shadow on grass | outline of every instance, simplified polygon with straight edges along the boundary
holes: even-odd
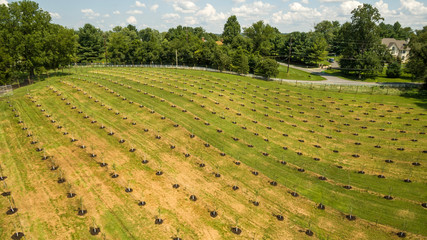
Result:
[[[337,69],[328,69],[324,71],[327,74],[338,77],[348,80],[354,81],[369,82],[374,82],[380,84],[398,84],[402,83],[411,84],[418,84],[422,83],[422,81],[415,79],[411,76],[407,74],[403,74],[398,78],[389,78],[384,74],[378,74],[380,75],[374,77],[370,76],[363,76],[360,79],[356,73],[346,73],[341,71]]]
[[[33,76],[32,80],[31,78],[32,84],[39,82],[48,80],[49,78],[56,77],[62,77],[72,75],[72,73],[66,72],[53,72],[48,75],[46,74],[42,74],[38,76]],[[19,78],[19,84],[15,82],[12,83],[12,88],[15,89],[19,88],[20,87],[28,86],[29,84],[29,83],[28,79],[24,77]]]
[[[427,90],[425,86],[421,89],[413,89],[406,91],[399,96],[401,96],[406,98],[410,98],[415,100],[416,101],[415,103],[416,105],[425,109],[427,109]]]

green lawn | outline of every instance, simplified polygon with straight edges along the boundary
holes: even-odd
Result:
[[[295,80],[306,80],[317,81],[324,80],[326,79],[320,76],[311,74],[297,69],[291,68],[290,67],[289,76],[287,73],[287,67],[280,65],[279,68],[279,73],[277,77],[276,78],[288,79]]]
[[[359,80],[357,76],[351,75],[346,75],[339,70],[331,69],[333,70],[325,70],[325,72],[331,75],[339,77],[348,80],[352,80],[368,82],[382,82],[399,83],[397,82],[403,83],[422,82],[421,80],[414,80],[412,79],[410,74],[404,73],[403,72],[400,78],[390,78],[386,77],[386,68],[384,68],[383,72],[376,77],[372,78],[360,79]]]
[[[318,90],[239,76],[201,71],[147,68],[78,68],[67,71],[68,75],[52,77],[48,80],[15,90],[12,97],[0,101],[0,153],[0,160],[22,219],[23,231],[27,235],[66,239],[91,239],[88,228],[96,223],[107,238],[134,239],[166,239],[179,234],[183,239],[231,239],[236,237],[229,229],[236,224],[243,229],[242,238],[252,238],[254,233],[267,239],[310,239],[304,231],[311,227],[317,239],[395,239],[397,231],[405,231],[410,239],[424,239],[427,233],[423,223],[427,221],[425,210],[421,205],[427,198],[425,187],[427,180],[426,167],[423,161],[427,139],[425,133],[425,99],[375,94],[347,93],[322,89]],[[49,160],[42,161],[35,147],[42,147],[54,160],[79,197],[69,200],[65,195],[67,187],[56,182],[59,171],[51,171]],[[9,239],[14,229],[10,221],[19,219],[8,216],[0,219],[0,239]],[[86,216],[77,216],[80,196],[89,212]],[[166,220],[162,226],[153,222],[157,215]],[[7,199],[0,197],[0,207],[7,209]],[[350,221],[344,216],[351,213],[358,217],[356,221]],[[211,218],[208,211],[215,209],[219,217]],[[326,211],[315,208],[320,201],[326,206]],[[277,221],[275,214],[284,215],[285,221]],[[136,205],[139,200],[148,201],[145,207]],[[189,200],[190,194],[196,194],[198,201]],[[117,180],[110,177],[116,171],[120,176]],[[109,163],[107,167],[100,167],[101,160]],[[124,191],[128,186],[134,189],[130,194]],[[261,203],[256,207],[251,203],[255,199]],[[142,164],[141,159],[149,159],[148,164]],[[385,195],[391,195],[393,200],[385,200]],[[37,145],[30,144],[30,140],[38,140]],[[79,140],[74,143],[70,141],[71,136]],[[293,191],[298,193],[299,197],[290,196]],[[319,176],[326,176],[326,181],[320,181]],[[165,174],[157,177],[158,169]],[[413,162],[421,162],[421,166],[414,166]],[[181,184],[176,190],[172,184]],[[134,146],[137,152],[129,152]],[[411,183],[403,182],[410,177]],[[34,204],[26,204],[30,199]]]

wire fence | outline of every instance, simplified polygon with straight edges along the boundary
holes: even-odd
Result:
[[[421,87],[421,85],[415,84],[401,84],[379,85],[351,85],[329,84],[303,83],[299,81],[293,83],[289,82],[282,82],[285,84],[296,86],[303,88],[315,90],[324,91],[343,93],[363,94],[378,95],[401,95],[412,91]]]
[[[0,97],[12,96],[13,94],[13,90],[12,85],[3,85],[5,86],[0,86]]]

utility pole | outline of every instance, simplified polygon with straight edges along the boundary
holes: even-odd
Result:
[[[290,60],[291,58],[292,44],[292,37],[290,37],[290,44],[288,57],[288,61],[287,74],[289,77]]]
[[[178,61],[177,54],[177,50],[175,51],[176,55],[176,67],[178,67]]]
[[[105,66],[107,63],[107,51],[106,42],[106,38],[105,33],[103,34],[104,42],[105,56]]]

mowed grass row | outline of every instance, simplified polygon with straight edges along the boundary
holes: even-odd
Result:
[[[43,102],[45,106],[45,104],[47,103]],[[68,122],[67,125],[68,127]],[[274,199],[273,197],[272,199]],[[40,101],[39,100],[39,102],[40,102]],[[61,120],[61,122],[62,122],[62,121]]]
[[[102,90],[101,90],[99,95],[92,91],[88,91],[88,96],[91,95],[89,96],[94,96],[94,99],[98,99],[98,97],[100,97],[104,95],[106,95],[102,93]],[[117,102],[120,103],[124,104],[126,106],[128,104],[127,101],[124,101],[120,98],[114,98],[112,99],[116,99]],[[88,88],[82,88],[85,90],[90,89]],[[79,87],[81,83],[78,83],[78,85]],[[100,89],[98,88],[91,88],[94,89]],[[127,112],[125,115],[127,116]],[[110,103],[109,103],[110,105],[112,104]],[[184,136],[187,137],[187,136],[188,135]],[[136,105],[135,107],[137,107]],[[160,120],[159,122],[161,122]]]
[[[372,145],[370,145],[372,148],[377,144],[382,142],[382,139],[378,139],[378,137],[377,136],[376,140],[372,140],[370,141]],[[412,144],[412,148],[414,145],[414,143],[411,143],[411,139],[402,139],[400,138],[401,141],[404,141],[404,146],[409,143],[410,144]],[[290,131],[285,131],[291,135],[292,135],[292,130],[298,132],[298,130],[302,128],[300,127],[296,129],[290,128]],[[313,139],[317,144],[319,141],[319,134],[317,134],[317,139],[314,139],[314,137],[312,137],[312,141]],[[352,144],[358,142],[360,142],[361,138],[361,136],[360,136],[354,141],[356,142],[351,142]],[[382,148],[386,151],[382,150],[384,152],[389,152],[387,148],[389,146],[384,146],[384,144]],[[264,119],[264,118],[261,113],[258,117],[255,117],[255,119]],[[345,129],[344,129],[342,130],[343,134],[344,136],[346,131]],[[255,125],[256,128],[261,125],[263,124],[257,124],[259,125]],[[305,140],[307,140],[307,137],[311,137],[309,136],[304,136]],[[347,141],[343,141],[347,144],[350,143]],[[278,124],[279,123],[273,122],[274,125]],[[336,140],[333,140],[335,145],[338,145],[334,142],[336,142]],[[356,129],[360,127],[359,126],[355,126]],[[385,154],[379,154],[380,157]],[[417,148],[417,143],[415,143],[415,148],[416,146]],[[338,141],[341,142],[342,142],[340,138]],[[196,96],[195,98],[200,98],[200,96],[198,97]],[[292,139],[296,141],[298,139]],[[335,146],[335,149],[337,149],[337,146]],[[310,131],[307,129],[303,129],[305,130]],[[396,150],[396,148],[392,149],[395,150]],[[285,121],[287,123],[290,125],[289,123]],[[328,140],[326,139],[326,141],[330,141]],[[364,142],[365,145],[365,141],[361,141]],[[399,145],[397,146],[401,146],[403,145]],[[338,156],[340,155],[336,155],[334,156]],[[354,126],[353,124],[350,125]],[[291,136],[289,139],[292,138]],[[414,151],[413,149],[410,150]],[[251,114],[251,112],[248,113]],[[236,117],[233,118],[236,119]],[[311,127],[312,129],[314,128],[312,127]],[[332,129],[329,130],[332,131]],[[418,152],[421,153],[421,151]],[[246,113],[245,116],[247,115]],[[380,124],[382,123],[377,123]],[[315,131],[318,132],[320,131]],[[323,137],[325,136],[320,136]],[[389,140],[391,139],[386,139]],[[415,149],[418,150],[420,149]],[[324,152],[319,152],[322,153]],[[396,152],[399,153],[401,152]],[[233,113],[235,113],[234,111]],[[256,114],[255,112],[254,114]],[[240,120],[239,122],[241,122]],[[250,126],[252,125],[248,125]],[[263,127],[265,127],[264,125]],[[272,127],[274,128],[274,126]],[[248,127],[250,128],[252,127]],[[353,126],[352,128],[354,128]],[[337,130],[336,128],[335,130]],[[364,137],[366,137],[365,135]],[[334,139],[336,139],[335,137]],[[357,148],[356,146],[355,148]],[[396,155],[395,153],[394,155]],[[333,157],[332,155],[331,157]],[[382,158],[381,160],[383,160]],[[372,162],[371,160],[370,162]],[[372,150],[371,151],[372,153]],[[369,166],[368,167],[369,169]]]
[[[222,167],[222,165],[220,169],[216,168],[215,170],[219,170],[222,174],[223,172],[230,168],[228,167]],[[233,167],[231,168],[234,176],[238,179],[240,178],[236,177],[237,175],[236,170],[233,170]],[[207,156],[212,156],[208,153],[205,153],[202,155]],[[118,99],[118,102],[124,102],[120,99]],[[247,171],[245,171],[246,175],[247,175],[250,173]],[[244,181],[240,184],[245,184],[246,181]],[[264,182],[267,184],[267,181]],[[126,102],[123,104],[127,104]],[[218,153],[219,152],[215,153],[218,154]],[[236,180],[233,181],[236,182]],[[161,122],[160,120],[159,123]],[[275,198],[270,198],[273,199]],[[260,201],[263,202],[265,201]],[[192,152],[191,150],[190,152]],[[230,185],[229,187],[231,187]],[[262,197],[262,194],[261,195]]]
[[[60,167],[65,173],[67,181],[73,183],[73,188],[83,187],[90,188],[87,190],[77,191],[78,197],[83,197],[84,202],[87,207],[89,214],[98,213],[94,216],[97,220],[96,222],[106,228],[112,228],[117,236],[129,237],[136,236],[135,232],[131,233],[127,229],[140,229],[138,224],[130,220],[135,218],[142,222],[147,221],[145,224],[152,221],[151,216],[157,213],[157,208],[150,212],[149,209],[145,209],[145,214],[141,215],[139,211],[134,213],[130,219],[130,214],[134,208],[137,199],[134,199],[124,192],[124,185],[120,180],[118,184],[114,184],[109,175],[111,173],[105,168],[100,168],[98,164],[89,157],[89,152],[82,150],[77,146],[73,146],[81,155],[78,157],[66,157],[62,163],[57,159],[61,152],[53,152],[49,146],[44,146],[48,153],[54,156]],[[60,136],[63,134],[56,129],[56,136],[49,132],[38,135],[45,136],[46,140],[40,139],[40,142],[63,145],[64,142],[70,144],[70,138],[67,136]],[[55,130],[57,125],[51,123],[49,118],[44,117],[44,113],[42,119],[47,123],[46,129]],[[61,154],[68,155],[67,148],[61,148],[61,150],[66,152]],[[67,170],[71,171],[70,169],[75,170],[74,174],[67,174]],[[115,154],[118,158],[124,155],[118,154],[116,149]],[[58,136],[62,141],[56,141]],[[92,224],[90,218],[88,220],[90,225]],[[84,138],[79,140],[84,143]],[[83,231],[88,233],[88,228]],[[61,120],[56,122],[61,124]],[[96,196],[91,197],[91,193]],[[35,113],[30,115],[34,117]],[[75,208],[79,205],[74,205]],[[72,166],[65,166],[69,164]],[[106,184],[110,186],[103,186]],[[79,128],[80,131],[84,130]]]
[[[353,120],[352,122],[353,124],[348,124],[354,127],[351,128],[353,129],[357,129],[361,127],[360,121],[355,121]],[[281,114],[273,114],[274,109],[270,109],[272,110],[266,110],[266,114],[268,112],[274,115],[280,116],[282,117],[285,115]],[[385,126],[383,125],[387,122],[385,121],[378,121],[378,123],[375,123],[375,125],[380,126]],[[404,138],[403,141],[404,144],[408,144],[407,142],[411,143],[409,142],[410,139],[406,139]],[[419,134],[417,133],[411,132],[407,133],[409,134],[403,135],[404,137],[409,135],[413,136],[410,134]],[[398,128],[400,127],[399,124],[401,121],[399,122],[395,122],[395,126]],[[328,126],[327,126],[326,126],[325,130],[337,130],[335,129],[328,128]],[[332,115],[332,119],[336,118],[334,117],[338,118],[338,115]],[[345,129],[342,129],[343,134],[348,133]],[[300,104],[297,104],[302,106],[300,107],[298,107],[302,110],[304,110],[302,105]],[[360,134],[364,134],[362,129],[358,131],[362,133]],[[309,125],[308,124],[304,124],[303,122],[299,124],[305,125]],[[195,98],[200,98],[200,94],[199,96],[195,96]],[[263,118],[261,115],[256,118]],[[341,123],[335,123],[337,124],[332,124],[334,125],[338,125]],[[310,114],[308,114],[304,116],[310,116]],[[318,119],[318,121],[322,121],[322,119]],[[384,131],[390,130],[388,129],[384,129]],[[360,140],[361,136],[360,136],[356,138],[359,138]],[[204,90],[200,90],[201,93]],[[311,105],[315,105],[310,102]],[[416,126],[415,126],[411,128],[416,128]],[[377,141],[378,143],[378,140],[374,140],[372,141]],[[236,105],[237,105],[237,103],[233,104]],[[327,122],[327,119],[324,121]],[[267,108],[269,107],[265,106],[263,107],[267,107]],[[354,122],[355,123],[357,124],[354,125]],[[391,139],[387,139],[385,140],[389,140]],[[404,141],[409,140],[406,142]],[[289,105],[288,102],[287,105]],[[239,105],[238,108],[240,108]],[[297,118],[299,117],[297,116],[296,116]],[[235,93],[230,93],[233,94]],[[253,113],[256,114],[258,113]],[[300,120],[302,119],[297,119]],[[365,137],[367,136],[362,136]],[[155,79],[154,81],[156,81]],[[165,84],[164,82],[163,84]],[[205,91],[207,91],[206,89]],[[354,113],[356,114],[358,113]],[[285,116],[287,116],[286,114]],[[359,115],[355,115],[357,116]],[[312,117],[314,117],[313,115]],[[345,118],[344,120],[346,120]],[[417,123],[416,121],[415,123]],[[372,125],[371,123],[370,125]],[[415,145],[416,147],[416,144]]]
[[[156,202],[155,212],[160,207],[166,219],[165,236],[175,235],[176,228],[181,228],[184,237],[208,236],[195,226],[201,222],[203,226],[210,226],[209,222],[220,225],[215,228],[222,238],[233,236],[229,230],[230,225],[240,217],[238,221],[244,231],[242,237],[252,237],[252,232],[262,232],[265,237],[277,237],[300,238],[304,236],[303,232],[308,226],[309,221],[317,237],[323,238],[331,234],[335,237],[340,238],[358,233],[357,238],[390,238],[396,231],[382,226],[372,227],[359,218],[356,222],[343,222],[345,216],[327,206],[327,212],[314,209],[315,202],[291,197],[288,191],[294,190],[293,186],[287,188],[270,186],[269,182],[276,178],[256,177],[249,172],[255,168],[247,167],[240,156],[229,158],[233,151],[213,147],[221,146],[221,141],[232,146],[234,150],[242,148],[231,139],[233,128],[231,114],[226,116],[227,124],[221,119],[217,124],[231,125],[223,130],[226,137],[211,140],[212,136],[201,137],[197,129],[193,129],[194,123],[191,118],[183,118],[181,123],[175,120],[173,115],[180,111],[170,112],[171,117],[164,120],[159,119],[162,114],[143,112],[137,106],[105,93],[103,89],[93,84],[78,81],[78,85],[91,94],[97,94],[99,98],[113,106],[114,111],[109,112],[80,92],[74,91],[72,87],[58,82],[52,83],[54,88],[67,93],[67,100],[73,99],[72,104],[77,106],[89,115],[90,119],[84,119],[82,114],[66,111],[71,107],[53,93],[44,94],[42,89],[32,95],[41,97],[38,101],[44,104],[57,122],[72,134],[76,134],[80,143],[94,143],[85,150],[76,149],[83,153],[82,158],[94,165],[84,165],[77,167],[84,169],[88,168],[100,169],[96,162],[88,156],[90,152],[96,152],[100,156],[103,151],[110,167],[116,162],[124,161],[122,165],[117,164],[116,168],[122,177],[130,179],[130,185],[138,192],[139,184],[144,185],[159,181],[153,173],[160,167],[165,171],[166,181],[156,190],[157,184],[150,186],[144,191],[143,196],[155,192],[166,198],[175,192],[170,186],[174,182],[180,182],[182,187],[193,188],[204,203],[218,206],[221,218],[225,213],[224,219],[211,222],[209,217],[193,222],[189,219],[176,217],[199,205],[184,202],[174,206],[182,206],[181,212],[165,202],[165,207],[153,200],[147,202]],[[107,220],[97,222],[107,230],[108,236],[116,234],[118,224],[111,224],[107,218],[126,219],[106,211]],[[200,190],[200,184],[209,189],[218,184],[208,184],[217,179],[212,176],[213,171],[222,172],[221,185],[213,188],[222,193],[220,196]],[[122,190],[128,182],[124,179],[117,182],[107,181],[107,185],[116,189],[118,198],[130,198]],[[262,208],[256,212],[248,200],[258,195]],[[47,118],[41,126],[49,127],[57,133],[56,137],[64,137]],[[116,134],[113,138],[107,135],[108,129],[98,129],[102,123],[114,130]],[[186,191],[167,200],[187,199],[189,192]],[[145,154],[155,166],[139,164]],[[129,154],[129,142],[136,142],[137,152]],[[279,223],[272,214],[283,214],[287,221]],[[152,225],[154,212],[149,212],[147,225]],[[203,175],[207,183],[193,184],[199,179],[199,175]],[[243,193],[239,191],[235,192],[230,189],[233,184],[240,186]],[[211,143],[211,151],[207,151],[203,144],[205,140]],[[112,83],[111,88],[122,93],[122,87]],[[201,161],[206,162],[206,170],[200,169],[197,163]],[[161,101],[157,97],[152,106],[158,113],[157,105]],[[258,159],[260,152],[254,151],[248,156]],[[118,144],[119,135],[127,140],[125,144]],[[177,152],[173,153],[169,148],[169,144],[175,144]],[[196,108],[190,104],[187,112],[193,113]],[[178,127],[178,129],[171,126],[175,122],[187,128]],[[191,152],[191,158],[182,157],[185,152]],[[232,162],[241,160],[244,165],[237,166]],[[268,166],[284,167],[277,162]],[[156,141],[155,134],[160,134],[163,138]],[[220,157],[219,152],[227,152],[226,157]],[[295,230],[283,232],[284,226]],[[121,112],[117,117],[113,112],[117,109]],[[197,135],[192,140],[188,134],[193,133]],[[183,178],[181,172],[186,172],[189,177]],[[144,133],[143,128],[148,127],[151,131]],[[140,219],[132,213],[129,218]],[[102,171],[109,181],[108,172]],[[124,115],[129,116],[128,120],[121,119]],[[131,121],[136,121],[138,125],[132,126]],[[181,167],[186,162],[192,166]],[[195,98],[197,106],[202,102]],[[255,212],[245,213],[248,208]],[[146,106],[148,101],[139,101]],[[98,122],[93,124],[89,122],[94,119]],[[243,203],[244,208],[236,207]],[[129,96],[124,94],[130,100],[135,100]],[[295,174],[295,171],[290,171],[289,175]],[[129,238],[129,233],[122,235]],[[206,102],[208,108],[212,103]],[[65,137],[67,144],[70,138]],[[165,111],[171,110],[170,105]],[[250,214],[252,220],[247,220]],[[236,200],[232,201],[231,194]],[[181,104],[176,107],[182,109]],[[301,194],[297,186],[296,191]],[[200,121],[202,127],[204,122]]]
[[[55,110],[56,114],[52,114],[58,122],[66,126],[71,136],[74,130],[83,132],[79,136],[79,145],[93,143],[92,145],[87,145],[91,152],[103,152],[106,148],[111,150],[106,152],[107,162],[111,165],[117,164],[119,167],[114,167],[121,177],[116,180],[120,186],[115,188],[120,199],[124,197],[125,193],[125,187],[129,186],[125,179],[129,174],[130,185],[134,190],[135,197],[143,197],[137,193],[143,185],[144,191],[154,192],[148,185],[147,181],[143,181],[144,178],[149,178],[148,176],[136,171],[135,169],[129,169],[123,170],[123,166],[126,166],[126,157],[118,153],[107,143],[103,142],[101,137],[97,140],[92,136],[95,129],[83,129],[84,126],[83,121],[77,121],[83,116],[76,114],[75,122],[60,118],[61,115],[67,117],[66,111],[62,112],[63,107],[59,105],[52,99],[48,101],[39,100],[38,102],[42,102],[44,106],[48,106],[51,111]],[[158,214],[158,206],[152,198],[157,199],[164,197],[153,194],[146,194],[145,199],[149,206],[140,210],[145,210],[142,217],[138,211],[127,210],[125,214],[117,209],[105,213],[105,221],[103,225],[107,233],[107,236],[121,236],[126,239],[131,238],[138,238],[150,236],[150,232],[159,231],[157,227],[142,229],[147,225],[154,225],[154,216]],[[137,202],[138,198],[123,204],[128,208],[137,208]],[[164,226],[162,232],[165,238],[172,236],[174,229],[168,229]],[[169,183],[167,186],[157,187],[157,191],[170,189]],[[118,224],[109,220],[108,218],[116,219],[123,224]],[[194,232],[186,231],[189,236],[195,237]],[[121,205],[117,199],[112,199],[111,202]],[[175,217],[168,217],[168,214],[163,213],[163,216],[172,220]],[[105,172],[105,178],[110,179],[108,172]],[[186,230],[185,226],[176,225],[184,230]],[[123,155],[129,149],[122,149]],[[98,134],[106,133],[104,131],[98,131]],[[133,216],[129,220],[126,215]],[[120,234],[121,230],[127,233]],[[101,169],[96,163],[95,167]],[[163,182],[158,180],[154,181],[150,182]],[[116,146],[120,145],[115,140]],[[85,153],[88,157],[89,152]],[[137,177],[133,176],[135,172]],[[143,219],[148,221],[144,223]],[[109,143],[113,146],[113,142]],[[72,118],[74,116],[67,116]]]
[[[34,151],[36,147],[29,142],[45,130],[37,124],[40,120],[37,116],[26,104],[19,101],[14,101],[13,106],[16,110],[15,112],[24,123],[19,125],[17,117],[5,119],[9,126],[2,129],[7,130],[3,136],[8,140],[4,146],[9,149],[9,156],[3,155],[2,163],[6,165],[6,171],[8,174],[8,185],[16,204],[18,208],[18,213],[2,218],[9,224],[1,224],[5,231],[1,233],[3,239],[9,239],[13,232],[20,231],[26,233],[37,232],[37,238],[60,238],[68,235],[77,238],[89,238],[90,235],[87,229],[81,230],[90,222],[80,218],[75,214],[76,206],[76,200],[70,200],[65,197],[66,191],[63,186],[56,183],[57,178],[57,174],[49,170],[50,164],[41,161],[41,156]],[[76,227],[73,229],[69,229],[70,224]],[[28,133],[32,133],[33,137],[27,137]],[[41,136],[38,141],[42,141],[44,136]],[[29,130],[21,130],[26,126]],[[60,153],[56,158],[61,159]],[[51,142],[57,146],[58,142]],[[9,107],[6,111],[10,111]]]
[[[398,184],[400,184],[404,185],[404,184],[401,180],[400,178],[398,181],[397,179]],[[390,191],[387,189],[385,189],[385,191]],[[383,164],[384,164],[384,163],[383,162]],[[368,167],[369,167],[369,166],[368,165]],[[379,172],[378,173],[379,175]],[[375,176],[376,176],[376,175],[375,174]]]

